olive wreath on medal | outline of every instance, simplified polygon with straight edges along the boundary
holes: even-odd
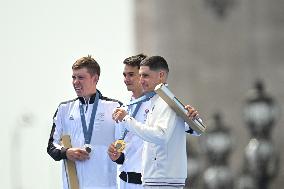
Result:
[[[120,139],[121,140],[116,140],[114,144],[115,148],[118,152],[122,152],[125,148],[126,144],[125,141]]]

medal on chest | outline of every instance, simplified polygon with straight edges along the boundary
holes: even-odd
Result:
[[[126,144],[124,140],[120,139],[118,140],[116,140],[114,144],[115,148],[118,152],[122,152],[125,148]]]
[[[96,93],[95,100],[93,106],[93,107],[89,124],[88,129],[87,126],[85,116],[84,109],[82,104],[79,105],[80,111],[81,120],[85,143],[83,147],[88,153],[91,153],[92,150],[91,141],[93,130],[96,113],[98,105],[99,97],[98,90]]]
[[[92,149],[92,146],[90,144],[86,144],[82,147],[89,153],[91,153]]]

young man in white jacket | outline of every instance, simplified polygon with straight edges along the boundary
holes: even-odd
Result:
[[[67,101],[60,104],[54,116],[53,123],[48,143],[47,152],[54,160],[59,161],[68,159],[75,162],[79,186],[80,189],[116,189],[117,187],[116,179],[117,165],[109,159],[107,152],[109,144],[116,140],[115,134],[116,127],[111,115],[114,108],[118,107],[122,104],[115,100],[103,96],[96,87],[100,74],[100,66],[91,56],[79,58],[73,65],[72,68],[73,87],[78,97],[72,100]],[[70,189],[69,183],[73,182],[69,180],[67,168],[64,162],[62,171],[63,185],[63,189]],[[62,135],[69,135],[71,140],[72,146],[71,148],[64,147],[61,143]]]
[[[142,153],[143,145],[143,140],[134,133],[132,132],[125,132],[125,128],[121,128],[123,132],[122,132],[125,136],[124,140],[126,144],[126,146],[122,153],[113,153],[115,148],[113,142],[110,146],[108,151],[111,159],[117,163],[121,165],[119,171],[120,171],[119,180],[120,189],[142,189],[141,172]],[[124,66],[123,74],[124,78],[124,82],[127,88],[127,90],[131,92],[131,97],[130,102],[135,100],[142,96],[143,96],[143,90],[141,85],[139,82],[140,78],[139,74],[139,70],[141,61],[145,59],[147,55],[139,54],[125,59],[123,62]],[[149,111],[150,101],[128,107],[128,112],[137,120],[143,123],[146,121],[146,118]]]
[[[139,122],[128,114],[124,109],[120,108],[116,109],[112,115],[114,120],[122,122],[129,131],[134,133],[145,141],[142,156],[142,180],[144,188],[182,188],[185,184],[185,180],[187,176],[186,138],[186,135],[184,131],[184,120],[180,117],[169,107],[167,103],[156,94],[150,100],[150,108],[146,122],[143,124]],[[166,83],[169,70],[168,65],[164,58],[159,56],[153,56],[143,60],[141,63],[139,72],[140,76],[140,81],[144,93],[152,92],[159,83]],[[191,119],[198,115],[197,111],[193,108],[189,106],[185,106],[188,110],[188,115]]]

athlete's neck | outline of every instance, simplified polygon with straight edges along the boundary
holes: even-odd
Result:
[[[83,96],[83,97],[86,102],[90,100],[90,98],[96,94],[97,90],[95,90],[89,94],[85,96]]]
[[[132,91],[132,96],[136,99],[142,96],[143,94],[143,90],[141,89],[137,89],[139,90]]]

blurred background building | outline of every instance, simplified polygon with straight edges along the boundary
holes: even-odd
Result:
[[[14,0],[6,1],[0,0],[0,21],[2,25],[0,34],[1,66],[1,106],[0,110],[2,121],[0,137],[1,147],[1,188],[22,189],[40,189],[61,188],[61,164],[52,160],[47,154],[46,150],[53,114],[59,102],[74,98],[74,94],[71,84],[71,65],[77,58],[90,54],[96,58],[102,67],[102,73],[98,87],[104,95],[123,100],[126,98],[122,77],[122,59],[142,52],[149,55],[162,55],[168,62],[170,67],[169,88],[186,104],[191,104],[199,111],[208,127],[208,133],[200,137],[188,137],[189,171],[189,182],[186,186],[196,189],[206,188],[206,183],[214,182],[214,186],[231,186],[232,178],[234,187],[241,189],[257,188],[261,183],[264,188],[280,189],[284,184],[284,155],[282,150],[284,130],[284,119],[280,111],[284,105],[284,1],[278,0],[146,0],[103,1],[95,0],[76,1],[64,0],[59,1],[53,0],[48,1],[28,0],[24,1]],[[249,90],[263,92],[277,107],[272,109],[261,96],[260,104],[255,105],[251,100],[260,96],[248,97]],[[262,88],[254,83],[260,80]],[[246,162],[255,162],[248,166]],[[278,112],[274,114],[268,114],[272,111]],[[218,145],[219,150],[213,150]]]
[[[235,180],[242,166],[246,146],[249,142],[252,132],[247,128],[243,113],[246,102],[246,94],[253,86],[256,80],[260,79],[265,83],[266,89],[276,99],[279,106],[283,109],[284,89],[283,91],[284,73],[284,2],[280,0],[249,0],[179,0],[175,1],[167,0],[143,1],[136,1],[135,7],[136,11],[135,28],[137,51],[149,54],[158,54],[164,56],[170,64],[169,86],[184,103],[192,103],[206,119],[211,118],[219,109],[223,114],[223,118],[233,130],[231,134],[234,138],[234,149],[230,155],[230,164]],[[284,182],[284,155],[281,149],[283,145],[284,125],[284,118],[278,116],[270,129],[270,139],[273,143],[274,148],[280,153],[280,164],[277,176],[270,185],[272,189],[282,188]],[[190,137],[191,143],[194,143],[195,149],[200,144],[195,138]]]

